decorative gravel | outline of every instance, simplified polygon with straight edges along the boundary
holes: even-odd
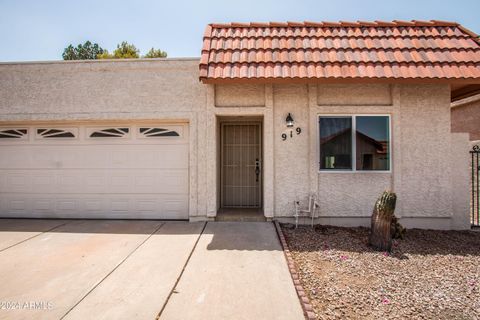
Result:
[[[300,226],[297,230],[290,225],[282,225],[282,229],[297,267],[301,283],[309,298],[318,319],[480,319],[480,231],[443,231],[408,229],[405,240],[394,240],[392,253],[374,251],[367,245],[369,228],[343,228],[317,225],[315,229],[307,226]]]

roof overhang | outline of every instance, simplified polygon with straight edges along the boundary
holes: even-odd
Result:
[[[480,94],[480,83],[472,83],[474,84],[454,85],[452,86],[451,95],[451,100],[452,102],[460,100],[474,96],[478,94]]]
[[[250,78],[246,79],[201,79],[202,83],[207,84],[343,84],[359,84],[366,83],[370,84],[374,83],[385,84],[441,84],[450,85],[451,91],[451,100],[452,102],[480,94],[480,80],[464,79],[456,79],[452,80],[444,79],[374,79],[370,78],[364,79],[341,79],[315,78],[311,79],[291,78],[254,79]]]
[[[397,84],[395,83],[404,84],[442,84],[455,85],[462,88],[466,86],[471,87],[475,86],[480,86],[480,79],[451,79],[453,80],[445,79],[398,79],[354,78],[341,79],[337,78],[233,78],[229,79],[223,78],[224,79],[204,78],[199,80],[205,84],[243,84],[247,83],[264,84],[274,84],[297,83],[366,83],[382,83]]]

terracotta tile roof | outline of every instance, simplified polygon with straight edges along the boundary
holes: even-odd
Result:
[[[436,21],[395,21],[389,22],[378,21],[372,22],[289,22],[209,24],[205,30],[200,67],[200,81],[209,82],[232,80],[325,79],[410,79],[470,80],[480,82],[480,39],[477,35],[454,22]]]

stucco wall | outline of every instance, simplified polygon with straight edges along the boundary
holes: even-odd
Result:
[[[133,120],[138,119],[177,120],[190,123],[190,216],[194,219],[214,218],[219,202],[219,119],[232,116],[254,117],[263,119],[263,207],[265,216],[272,218],[292,217],[293,211],[293,200],[306,200],[309,193],[316,193],[321,205],[319,222],[346,225],[366,225],[376,198],[384,189],[393,189],[398,195],[397,215],[409,226],[448,228],[463,228],[465,211],[462,178],[459,171],[464,165],[462,152],[466,142],[466,135],[453,136],[450,132],[449,85],[370,84],[362,91],[362,85],[270,84],[205,85],[198,82],[198,60],[146,60],[16,64],[0,64],[0,123],[12,123],[16,121]],[[320,172],[318,166],[318,116],[322,114],[389,114],[391,118],[392,168],[387,173],[350,172],[340,173]],[[302,133],[291,138],[285,124],[285,117],[290,112],[295,120],[295,128],[301,127]],[[288,138],[283,142],[281,133],[288,133]]]
[[[265,85],[245,84],[241,85],[223,85],[215,86],[215,107],[265,107]]]
[[[336,224],[366,225],[376,199],[383,190],[389,189],[397,192],[399,200],[396,214],[408,225],[435,228],[450,228],[453,224],[452,215],[464,217],[468,215],[460,204],[466,201],[459,185],[458,175],[454,176],[453,165],[458,171],[464,164],[458,162],[465,155],[457,154],[466,141],[463,135],[453,140],[450,132],[449,85],[371,85],[360,96],[359,85],[326,86],[301,84],[293,85],[274,84],[270,96],[273,102],[274,212],[274,217],[290,217],[293,213],[293,201],[297,199],[305,201],[309,193],[316,193],[320,203],[320,221]],[[392,169],[386,173],[350,172],[338,173],[318,171],[318,116],[322,114],[387,114],[391,115]],[[240,106],[249,106],[249,101],[260,101],[264,98],[261,92],[262,86],[248,88],[252,96],[234,95],[242,90],[231,86],[214,92],[228,92]],[[289,111],[293,115],[296,127],[302,127],[302,133],[282,141],[281,134],[290,132],[285,125],[285,118]],[[229,112],[232,116],[238,112]],[[256,111],[263,113],[261,108]],[[228,99],[223,95],[222,100]]]
[[[480,140],[480,94],[470,101],[472,102],[464,103],[458,103],[453,106],[451,110],[451,118],[452,116],[451,128],[452,132],[462,132],[469,133],[469,137],[471,141]]]
[[[391,85],[387,84],[323,84],[318,86],[317,87],[317,104],[329,106],[332,105],[363,105],[367,106],[378,105],[383,106],[392,104],[392,98]],[[355,101],[351,101],[353,97]]]
[[[197,111],[205,106],[205,87],[198,82],[198,60],[132,60],[126,61],[66,62],[14,64],[0,64],[0,111],[2,119],[17,118],[28,118],[28,115],[35,114],[35,118],[50,119],[62,118],[63,119],[96,118],[104,114],[106,118],[118,114],[128,114],[128,117],[148,113],[172,113]]]
[[[452,199],[450,179],[450,175],[452,164],[449,157],[451,149],[450,116],[450,97],[448,87],[439,85],[402,85],[400,89],[400,116],[401,136],[399,137],[401,146],[401,155],[400,164],[402,172],[401,179],[401,185],[397,188],[402,217],[443,217],[452,215]]]
[[[300,85],[274,85],[272,90],[274,131],[274,217],[287,217],[293,214],[293,200],[305,200],[309,193],[316,193],[320,202],[320,220],[333,224],[366,225],[375,200],[383,190],[389,189],[397,192],[399,200],[396,214],[410,227],[415,226],[434,228],[463,228],[468,227],[464,222],[469,213],[465,211],[465,194],[459,171],[466,164],[461,161],[466,140],[465,136],[459,136],[453,139],[450,132],[449,89],[448,85],[370,85],[361,96],[358,85],[344,86]],[[387,114],[391,115],[392,167],[391,172],[384,173],[352,172],[338,173],[318,172],[318,116],[322,114]],[[295,119],[295,127],[302,127],[302,134],[282,141],[281,134],[289,131],[285,125],[285,118],[290,111]],[[243,106],[248,105],[247,99],[237,96]],[[248,100],[264,98],[260,94]]]
[[[310,164],[309,149],[309,136],[308,125],[309,121],[308,106],[308,90],[306,85],[274,85],[273,90],[274,112],[274,153],[275,163],[274,167],[275,175],[275,216],[289,215],[293,214],[294,200],[304,200],[308,195],[309,191],[309,168]],[[293,115],[295,122],[293,132],[293,137],[290,137],[290,129],[286,129],[285,120],[289,112]],[[281,137],[282,133],[286,133],[288,137],[284,142]],[[301,134],[297,135],[295,130],[298,127],[302,129]]]

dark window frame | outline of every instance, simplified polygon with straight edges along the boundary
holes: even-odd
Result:
[[[391,173],[392,171],[392,118],[391,114],[317,114],[317,144],[317,171],[320,173],[332,172],[330,173],[343,173],[341,172],[350,173]],[[356,137],[357,131],[356,129],[357,117],[387,117],[388,121],[388,170],[367,170],[357,169],[357,162],[356,158],[357,152],[356,143],[357,145]],[[321,169],[321,148],[320,125],[320,118],[351,118],[351,141],[352,145],[351,152],[351,169]]]
[[[16,128],[18,127],[3,127],[1,128],[0,129],[0,139],[3,140],[7,141],[12,140],[10,141],[28,140],[29,130],[28,128],[24,127]]]
[[[131,129],[130,127],[122,126],[117,127],[111,126],[109,127],[105,127],[91,128],[93,129],[89,134],[87,130],[86,138],[89,139],[108,139],[112,138],[117,139],[124,139],[129,137],[130,135]]]

